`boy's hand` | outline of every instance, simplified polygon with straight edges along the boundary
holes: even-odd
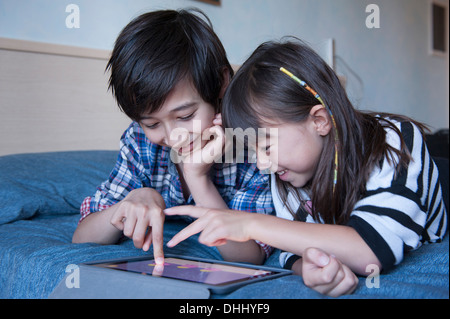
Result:
[[[184,176],[188,179],[195,179],[200,177],[207,176],[211,167],[217,159],[222,158],[225,144],[225,134],[223,129],[221,126],[221,118],[220,114],[217,114],[213,121],[213,126],[204,130],[201,135],[197,137],[198,140],[194,141],[194,148],[191,152],[180,155],[183,169]]]
[[[132,239],[136,248],[141,248],[145,251],[149,250],[151,244],[153,243],[154,258],[157,264],[164,263],[163,242],[163,228],[165,217],[164,213],[165,205],[164,201],[160,194],[155,190],[151,188],[140,188],[131,191],[119,204],[118,208],[112,217],[110,222],[113,226],[122,231],[124,235]]]
[[[325,295],[336,297],[346,294],[351,294],[356,288],[358,284],[358,279],[354,273],[350,269],[350,268],[340,262],[336,257],[332,256],[317,248],[308,248],[303,253],[301,274],[305,285]]]

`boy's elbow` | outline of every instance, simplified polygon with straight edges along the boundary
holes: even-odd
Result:
[[[90,242],[94,242],[92,238],[90,238],[90,237],[86,231],[86,229],[82,228],[85,226],[80,223],[76,229],[72,237],[72,243],[77,244]]]
[[[82,243],[86,242],[83,238],[79,233],[77,228],[74,233],[72,237],[72,243],[76,244],[78,243]]]
[[[259,254],[256,256],[254,264],[259,265],[263,265],[266,260],[267,256],[265,251],[263,247],[258,244],[259,248]]]

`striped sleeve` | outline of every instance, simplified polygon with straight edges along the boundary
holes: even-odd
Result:
[[[437,168],[429,153],[419,129],[409,121],[397,124],[411,153],[412,159],[407,168],[402,168],[400,172],[395,175],[395,167],[385,159],[381,166],[373,171],[369,179],[365,196],[357,202],[350,218],[348,225],[354,228],[366,242],[378,258],[384,270],[388,270],[402,261],[405,252],[416,249],[424,242],[439,242],[444,235],[447,227],[447,218]],[[400,139],[394,131],[387,130],[387,143],[400,150]]]

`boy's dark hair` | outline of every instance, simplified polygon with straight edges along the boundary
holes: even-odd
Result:
[[[228,71],[231,77],[233,72],[222,44],[215,33],[207,16],[198,9],[156,11],[143,14],[131,21],[121,32],[117,39],[110,59],[106,69],[111,71],[109,82],[109,87],[114,95],[121,110],[134,121],[141,121],[142,115],[158,111],[171,91],[179,81],[185,78],[189,79],[204,101],[212,105],[220,113],[219,97],[224,80],[224,71]]]

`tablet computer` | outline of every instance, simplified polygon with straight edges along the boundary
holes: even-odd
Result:
[[[85,263],[86,266],[101,268],[115,271],[133,273],[139,276],[148,276],[167,280],[174,284],[183,285],[183,282],[191,284],[196,284],[205,287],[214,293],[221,294],[227,293],[244,285],[256,282],[275,278],[291,274],[293,271],[278,268],[274,268],[240,263],[236,263],[192,257],[172,255],[166,255],[163,267],[156,267],[155,261],[147,256],[135,257],[116,260],[111,260],[89,263]]]

